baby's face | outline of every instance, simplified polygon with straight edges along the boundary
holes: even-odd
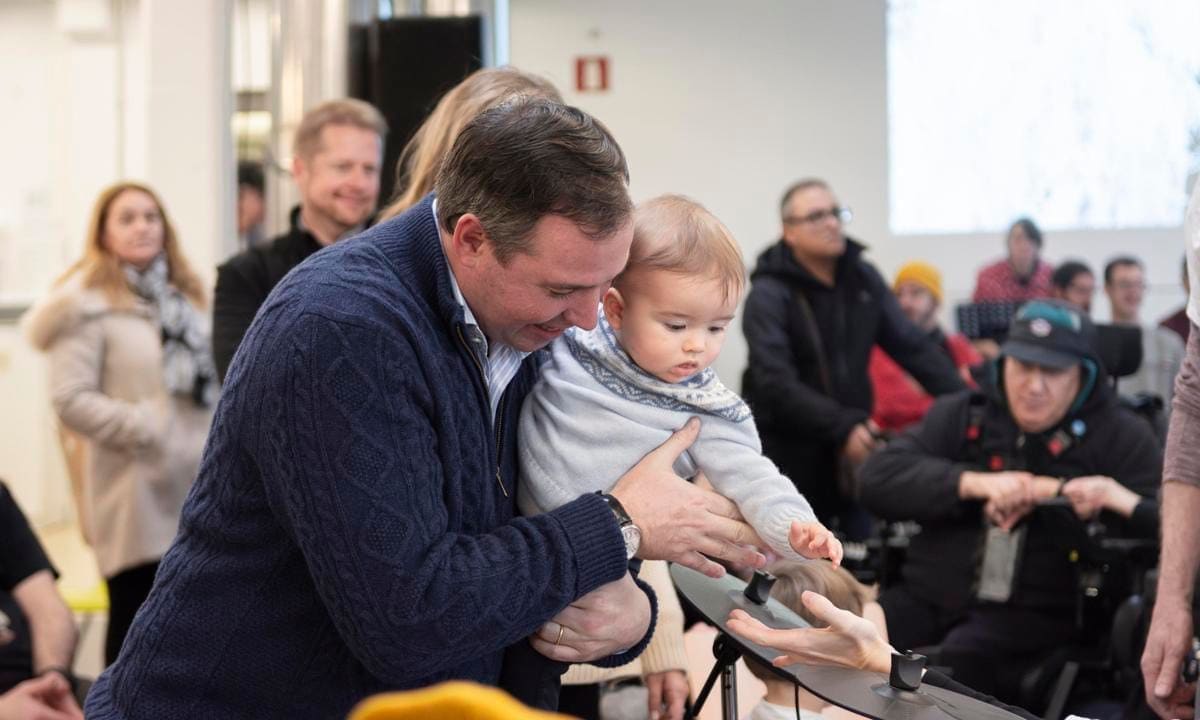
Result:
[[[682,382],[710,366],[720,353],[738,300],[736,296],[726,298],[726,289],[720,280],[658,270],[639,272],[622,294],[623,308],[619,322],[613,322],[613,313],[609,311],[609,318],[625,350],[639,367],[662,380],[671,383]]]

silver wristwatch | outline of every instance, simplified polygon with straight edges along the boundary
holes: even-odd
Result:
[[[617,521],[625,546],[627,561],[635,556],[640,546],[641,538],[641,530],[634,523],[622,505],[614,496],[601,492],[596,492],[605,502],[613,513]]]

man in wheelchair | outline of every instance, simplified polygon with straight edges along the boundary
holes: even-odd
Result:
[[[885,589],[880,598],[894,646],[903,650],[940,644],[939,662],[951,668],[956,680],[1009,702],[1021,702],[1021,683],[1030,670],[1062,648],[1085,641],[1080,589],[1090,581],[1087,574],[1105,566],[1095,534],[1098,522],[1105,538],[1155,537],[1156,511],[1152,498],[1158,485],[1162,462],[1160,445],[1147,422],[1122,407],[1110,387],[1091,320],[1070,306],[1052,301],[1031,301],[1018,312],[995,366],[995,388],[940,398],[918,428],[892,442],[868,461],[861,472],[861,501],[868,510],[889,521],[917,521],[923,529],[911,539],[898,584]]]

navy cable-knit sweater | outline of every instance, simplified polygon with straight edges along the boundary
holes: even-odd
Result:
[[[428,198],[403,216],[316,254],[287,275],[260,310],[230,368],[196,483],[184,509],[179,535],[162,562],[152,593],[138,615],[118,661],[99,678],[85,703],[88,718],[340,718],[372,692],[422,686],[453,678],[496,684],[506,646],[520,643],[573,600],[627,572],[623,542],[611,512],[598,496],[585,496],[545,515],[515,519],[516,431],[521,402],[536,377],[531,357],[508,389],[494,429],[481,372],[461,336],[463,313],[455,302]]]

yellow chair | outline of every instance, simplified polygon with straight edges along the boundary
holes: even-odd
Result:
[[[102,614],[107,614],[109,610],[109,600],[106,584],[102,581],[90,588],[83,589],[75,588],[60,589],[63,598],[70,610],[80,618],[79,635],[81,644],[95,616]]]
[[[566,720],[568,716],[530,709],[499,689],[464,681],[448,681],[432,687],[417,690],[382,694],[364,700],[350,713],[349,720],[406,720],[410,719],[455,720]]]

